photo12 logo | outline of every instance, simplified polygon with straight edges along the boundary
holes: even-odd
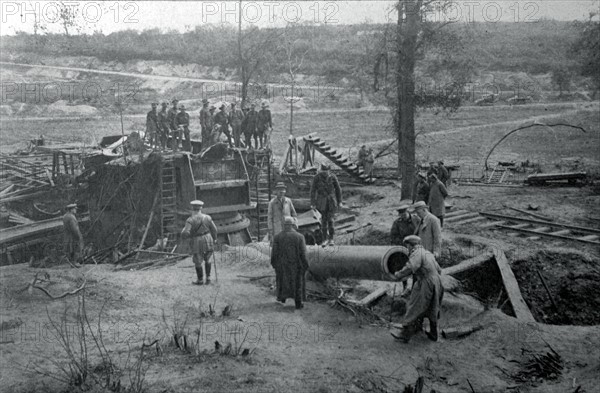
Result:
[[[137,15],[139,10],[139,5],[135,2],[103,2],[87,1],[83,2],[73,1],[5,1],[1,2],[2,23],[33,23],[31,22],[52,24],[59,23],[72,23],[78,19],[88,24],[95,24],[100,22],[104,19],[117,23],[138,23]]]
[[[132,101],[139,90],[139,85],[135,83],[102,83],[87,81],[67,81],[45,82],[7,82],[2,83],[1,87],[0,102],[3,104],[13,102],[17,102],[31,104],[51,104],[63,100],[71,102],[101,103],[108,104],[118,102],[123,103]]]
[[[282,2],[272,1],[256,2],[252,1],[236,2],[203,2],[201,3],[202,23],[238,23],[240,17],[244,23],[256,24],[261,23],[274,23],[280,20],[290,23],[296,23],[304,21],[310,21],[316,23],[335,24],[340,22],[338,18],[339,6],[336,2],[309,2],[301,1],[297,2],[293,1]]]

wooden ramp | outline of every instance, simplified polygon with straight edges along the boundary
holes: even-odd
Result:
[[[503,251],[495,248],[493,251],[495,259],[501,274],[504,287],[509,299],[516,317],[518,319],[524,322],[536,322],[533,316],[521,294],[519,286],[512,270]]]

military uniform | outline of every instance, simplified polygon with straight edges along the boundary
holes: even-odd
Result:
[[[211,120],[211,116],[209,112],[208,107],[205,105],[200,111],[199,118],[201,127],[202,143],[204,148],[209,144],[211,131],[212,131]]]
[[[266,147],[267,139],[267,132],[269,128],[272,128],[272,118],[270,110],[264,107],[258,112],[257,119],[257,126],[256,130],[260,143],[260,148]]]
[[[321,213],[322,217],[321,228],[324,240],[333,241],[334,231],[333,221],[337,207],[342,203],[342,198],[341,189],[337,177],[327,171],[320,171],[313,179],[310,194],[311,204]]]
[[[69,210],[63,217],[64,241],[65,250],[67,258],[72,262],[79,262],[83,246],[83,238],[75,214]]]
[[[252,146],[251,141],[254,136],[255,148],[258,148],[257,132],[256,130],[257,126],[258,114],[254,109],[250,109],[246,115],[242,123],[242,131],[244,134],[246,147],[251,148]]]
[[[185,137],[185,141],[182,145],[184,151],[191,151],[191,143],[189,126],[190,122],[190,118],[188,113],[181,111],[176,115],[176,121],[178,129],[183,129],[183,136]],[[179,140],[182,140],[181,132],[178,132]]]
[[[159,130],[158,117],[155,108],[154,108],[147,113],[146,122],[146,136],[149,142],[151,147],[158,146],[158,136]]]
[[[204,275],[201,265],[205,265],[207,283],[210,281],[211,264],[210,259],[214,251],[214,242],[217,238],[217,229],[211,217],[196,210],[186,221],[185,227],[182,231],[182,238],[189,238],[190,253],[192,254],[198,280],[195,284],[199,284],[203,281]]]
[[[176,118],[178,111],[176,107],[172,107],[168,110],[167,114],[167,118],[169,126],[169,128],[172,139],[171,143],[174,150],[178,150],[178,134]]]
[[[410,215],[409,218],[400,217],[394,221],[390,233],[390,239],[392,245],[403,245],[403,239],[406,237],[414,234],[416,229],[416,224]]]
[[[242,122],[244,119],[244,115],[241,110],[232,108],[231,112],[229,114],[228,121],[232,128],[234,142],[236,147],[240,147],[240,141]]]
[[[170,129],[170,125],[168,117],[168,113],[165,105],[158,114],[158,118],[159,130],[160,135],[159,135],[161,146],[164,150],[166,147]]]
[[[228,124],[228,120],[227,115],[224,110],[220,110],[214,117],[214,122],[220,126],[219,130],[219,134],[224,133],[227,137],[228,143],[231,148],[233,145],[231,139],[231,135],[229,131]]]

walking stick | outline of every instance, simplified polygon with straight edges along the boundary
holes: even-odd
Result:
[[[215,282],[218,282],[218,277],[217,270],[216,259],[214,251],[213,252],[213,262],[215,273]]]

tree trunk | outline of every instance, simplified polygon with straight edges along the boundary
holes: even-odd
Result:
[[[398,58],[396,79],[397,83],[397,120],[396,125],[398,133],[398,164],[401,181],[401,198],[406,199],[411,197],[415,174],[415,124],[414,120],[415,108],[415,88],[414,75],[417,50],[417,40],[420,29],[420,18],[421,0],[400,0],[398,7],[398,25],[397,34]]]

